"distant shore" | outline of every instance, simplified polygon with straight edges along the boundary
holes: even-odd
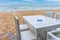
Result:
[[[35,10],[60,10],[60,7],[21,7],[14,9],[15,8],[5,7],[0,7],[0,12],[10,12],[21,11],[25,11],[29,10],[27,11],[32,10],[32,11]]]

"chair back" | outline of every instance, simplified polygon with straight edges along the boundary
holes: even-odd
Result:
[[[57,12],[56,15],[56,19],[60,19],[60,12]]]
[[[16,27],[16,35],[18,40],[21,40],[21,37],[19,25],[19,21],[18,17],[14,14],[15,23]]]
[[[45,16],[53,18],[54,14],[51,10],[51,12],[46,11],[45,14]]]

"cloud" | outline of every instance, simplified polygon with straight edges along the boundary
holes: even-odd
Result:
[[[60,0],[46,0],[49,1],[60,1]]]
[[[35,0],[22,0],[25,1],[30,1],[28,2],[37,1]]]
[[[25,4],[27,4],[23,2],[19,2],[13,1],[15,2],[4,3],[0,3],[0,5],[16,5]]]

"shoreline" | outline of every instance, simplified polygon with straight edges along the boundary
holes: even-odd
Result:
[[[6,8],[8,7],[4,8],[2,8],[4,7],[0,8],[0,12],[11,12],[22,11],[28,11],[26,10],[30,11],[31,9],[31,11],[38,10],[60,10],[60,7],[40,7],[42,8],[38,7],[20,7],[15,9],[13,8]]]

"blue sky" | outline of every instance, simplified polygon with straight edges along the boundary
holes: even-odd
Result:
[[[19,2],[23,1],[28,2],[40,1],[60,1],[60,0],[0,0],[0,3],[4,3],[11,2],[15,2],[15,1]]]
[[[0,0],[2,2],[8,2],[19,1],[60,1],[60,0]]]
[[[0,5],[3,5],[1,4],[5,5],[6,4],[7,5],[8,4],[12,5],[10,4],[25,4],[32,5],[30,4],[34,5],[36,4],[40,5],[38,4],[45,5],[60,5],[60,0],[0,0]]]

